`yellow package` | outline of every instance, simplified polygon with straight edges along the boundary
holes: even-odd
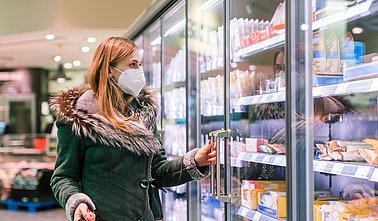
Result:
[[[322,213],[323,214],[321,210],[320,211],[320,206],[330,203],[327,201],[314,201],[314,221],[322,221],[322,215],[323,217]]]
[[[261,191],[258,195],[258,210],[264,212],[265,212],[279,218],[283,218],[286,217],[286,192],[280,192],[270,191],[262,194]]]

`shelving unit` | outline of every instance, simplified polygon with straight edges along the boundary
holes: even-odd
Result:
[[[312,23],[312,30],[325,29],[340,22],[348,22],[362,18],[377,11],[378,11],[378,3],[374,0],[368,0],[368,1],[339,12],[320,19]],[[239,61],[246,57],[251,56],[258,53],[284,45],[285,39],[285,33],[273,37],[269,39],[249,46],[241,49],[236,52],[234,56],[234,61]]]
[[[343,95],[351,94],[356,93],[365,93],[378,91],[378,78],[369,79],[359,80],[330,85],[318,86],[313,88],[313,96],[316,97],[326,96]],[[240,105],[249,105],[267,103],[277,102],[281,102],[285,101],[285,92],[277,92],[275,93],[267,94],[252,96],[244,97],[240,98],[237,104]]]
[[[240,207],[237,214],[246,218],[253,221],[282,221],[287,219],[282,219],[270,216],[266,214],[259,211],[249,209],[243,206],[241,207]]]
[[[186,82],[177,82],[169,84],[163,86],[163,90],[166,91],[170,91],[176,88],[184,87],[186,86]]]
[[[352,177],[370,180],[376,182],[378,181],[378,166],[370,165],[365,163],[351,162],[340,162],[330,161],[314,160],[313,167],[314,171],[319,172],[332,174]],[[256,153],[242,152],[238,157],[239,160],[243,161],[261,163],[272,165],[281,166],[286,166],[286,155],[272,155],[261,153]]]

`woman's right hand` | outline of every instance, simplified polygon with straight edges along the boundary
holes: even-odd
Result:
[[[79,221],[83,220],[90,221],[95,221],[95,214],[91,211],[89,210],[87,205],[84,203],[80,203],[76,209],[74,215],[74,221]]]

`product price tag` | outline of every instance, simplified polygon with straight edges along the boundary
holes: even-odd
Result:
[[[239,213],[240,215],[246,217],[247,213],[248,213],[248,209],[243,207],[239,210],[241,210]]]
[[[252,219],[254,221],[259,221],[262,215],[262,213],[261,213],[257,211],[256,211]]]
[[[371,181],[378,182],[378,168],[375,168],[373,173],[370,179]]]
[[[280,101],[280,95],[283,93],[279,92],[275,92],[277,93],[274,93],[272,98],[271,101],[276,102],[276,101]]]
[[[262,97],[260,101],[260,103],[266,103],[268,100],[269,96],[270,97],[267,93],[267,95],[262,95]]]
[[[265,156],[262,161],[262,163],[266,163],[265,164],[269,162],[270,158],[270,156]]]
[[[344,165],[339,163],[335,163],[332,168],[331,173],[336,174],[341,174],[342,171],[344,167]]]
[[[320,94],[321,87],[314,87],[313,90],[313,96],[319,96]]]
[[[247,160],[248,159],[246,153],[242,152],[241,152],[238,157],[240,160]]]
[[[323,162],[321,161],[317,163],[315,170],[320,172],[324,172],[325,169],[327,165],[327,162]]]
[[[358,166],[358,168],[354,176],[360,178],[367,178],[371,168],[368,166]]]
[[[349,83],[342,83],[338,85],[335,91],[335,94],[343,94],[347,92],[347,89],[349,85]]]
[[[372,84],[369,90],[369,91],[373,92],[371,91],[378,91],[378,79],[375,79]]]
[[[258,155],[256,154],[252,154],[252,155],[250,159],[252,162],[257,162]]]
[[[281,160],[282,158],[278,156],[275,156],[274,162],[273,163],[277,165],[281,165]]]

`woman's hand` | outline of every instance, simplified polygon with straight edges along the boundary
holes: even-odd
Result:
[[[209,141],[208,144],[205,145],[198,150],[194,158],[194,159],[196,163],[197,167],[201,167],[209,165],[210,163],[215,164],[216,160],[216,148],[215,144],[211,141]],[[210,152],[212,148],[214,149],[212,150],[214,151]]]
[[[78,221],[82,220],[82,218],[87,221],[95,221],[95,214],[89,210],[87,205],[84,203],[80,203],[78,207],[76,209],[74,215],[74,221]]]

